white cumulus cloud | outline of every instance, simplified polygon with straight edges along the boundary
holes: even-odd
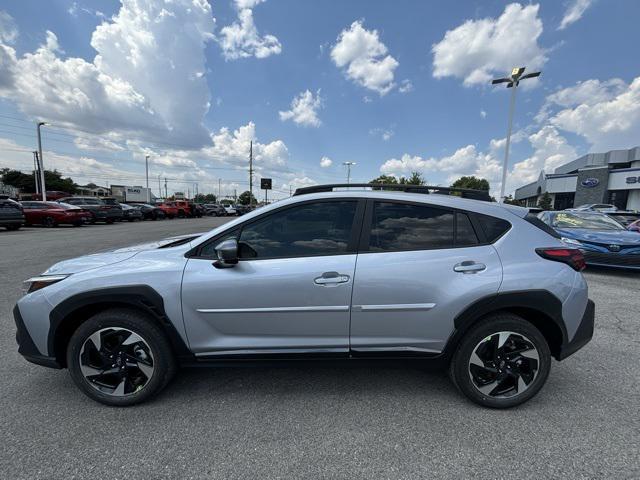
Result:
[[[549,122],[559,129],[582,136],[591,144],[592,151],[604,151],[615,149],[629,148],[640,144],[640,77],[637,77],[629,84],[619,79],[613,79],[606,81],[588,80],[558,91],[548,97],[543,109],[537,118],[541,120],[548,118]]]
[[[291,109],[287,111],[280,111],[279,116],[282,121],[291,120],[298,125],[315,127],[319,127],[322,123],[318,117],[318,112],[322,105],[322,99],[320,95],[320,90],[317,91],[315,96],[311,91],[307,90],[294,97],[291,103]]]
[[[569,25],[574,23],[580,19],[588,8],[593,4],[593,0],[572,0],[567,7],[564,15],[558,28],[560,30],[564,29]]]
[[[45,43],[36,50],[19,57],[11,47],[0,45],[0,63],[3,67],[0,76],[0,95],[13,101],[26,115],[47,120],[56,125],[87,129],[98,133],[119,132],[133,138],[179,143],[196,148],[210,141],[202,120],[209,108],[210,93],[203,73],[206,69],[204,51],[206,43],[211,40],[215,23],[209,4],[204,0],[167,0],[158,2],[149,0],[123,0],[120,11],[109,20],[98,25],[92,35],[91,46],[98,52],[92,62],[73,57],[64,58],[56,36],[53,32],[47,32]],[[31,72],[27,76],[19,72]]]
[[[238,18],[236,22],[222,28],[218,40],[222,48],[224,57],[228,60],[232,60],[249,57],[264,58],[281,53],[282,47],[277,37],[269,34],[264,35],[260,35],[254,22],[253,15],[253,8],[266,0],[236,0],[235,4],[237,11]]]
[[[514,67],[523,65],[532,70],[542,67],[547,59],[544,49],[537,42],[543,30],[542,20],[538,17],[539,5],[523,5],[513,3],[507,6],[499,18],[487,18],[476,20],[468,20],[454,29],[446,32],[444,38],[432,47],[434,71],[433,76],[437,78],[452,76],[463,80],[464,85],[487,84],[495,75],[504,76]]]
[[[18,36],[18,29],[12,16],[6,12],[0,10],[0,42],[8,44],[13,44]]]
[[[347,78],[364,87],[374,91],[383,96],[395,87],[394,78],[394,72],[399,64],[395,58],[388,54],[388,49],[380,40],[378,30],[366,30],[363,26],[361,21],[354,21],[349,28],[342,31],[331,51],[331,57],[336,66],[344,69]]]
[[[320,166],[323,168],[328,168],[332,166],[333,162],[331,159],[325,156],[323,156],[320,161]]]

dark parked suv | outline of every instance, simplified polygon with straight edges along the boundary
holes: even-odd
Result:
[[[102,222],[110,224],[122,218],[122,209],[117,205],[108,205],[100,199],[95,197],[67,197],[57,201],[80,207],[90,212],[92,216],[91,223]]]
[[[8,230],[18,230],[25,223],[25,219],[22,208],[20,204],[8,198],[0,198],[0,227],[4,227]]]

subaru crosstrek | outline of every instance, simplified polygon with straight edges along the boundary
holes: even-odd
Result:
[[[456,387],[472,401],[485,406],[499,408],[515,406],[530,399],[541,389],[549,374],[552,357],[560,361],[578,350],[593,337],[594,307],[587,294],[583,253],[564,244],[552,230],[526,209],[454,196],[366,189],[335,191],[310,186],[291,198],[256,210],[202,235],[194,235],[67,260],[28,280],[28,293],[18,301],[14,311],[20,353],[29,361],[49,367],[67,368],[79,389],[94,400],[111,405],[129,405],[147,400],[165,388],[180,365],[235,365],[250,361],[343,359],[347,361],[382,360],[425,365],[430,361],[447,368]]]

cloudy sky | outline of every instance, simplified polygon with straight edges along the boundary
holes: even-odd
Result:
[[[446,2],[391,1],[231,0],[74,0],[4,2],[0,0],[0,167],[32,169],[36,120],[50,123],[43,130],[44,166],[53,167],[83,183],[143,185],[145,156],[149,154],[151,186],[157,190],[158,177],[168,179],[169,191],[192,189],[197,181],[200,192],[240,193],[248,188],[247,162],[249,143],[253,139],[256,177],[273,177],[275,197],[288,196],[291,187],[346,180],[345,161],[357,162],[351,173],[353,181],[367,181],[381,174],[405,175],[417,169],[431,184],[446,185],[461,175],[475,174],[490,180],[493,192],[499,191],[509,91],[489,85],[491,78],[506,75],[514,65],[544,71],[539,80],[529,81],[519,92],[507,191],[585,153],[640,145],[640,69],[637,59],[637,20],[640,16],[640,2],[633,0],[577,0],[512,3],[485,0]]]

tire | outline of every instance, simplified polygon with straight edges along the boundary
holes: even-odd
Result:
[[[6,225],[5,227],[7,231],[16,231],[18,230],[23,226],[19,224],[14,224],[12,225]]]
[[[71,377],[78,388],[91,399],[109,406],[129,406],[143,402],[157,395],[170,381],[175,374],[177,366],[170,344],[162,330],[148,317],[133,310],[117,308],[100,312],[81,324],[71,337],[67,349],[67,364]],[[99,338],[101,356],[96,348],[96,338]],[[132,335],[136,335],[140,341],[131,342]],[[105,375],[103,367],[114,371]],[[105,366],[104,360],[115,363]],[[110,348],[119,342],[123,344],[115,348]],[[129,345],[122,343],[129,340]]]
[[[105,222],[107,225],[111,225],[114,224],[114,220],[112,219],[107,219],[109,220],[105,220]]]
[[[48,228],[56,227],[57,226],[57,222],[51,217],[47,217],[43,220],[42,225]]]
[[[71,225],[73,225],[73,227],[81,227],[83,223],[81,222],[75,222]]]
[[[454,384],[467,398],[480,405],[492,408],[510,408],[526,402],[538,393],[548,378],[551,362],[550,349],[542,333],[530,323],[515,314],[501,313],[486,317],[468,331],[457,347],[450,364],[449,373]],[[502,341],[502,349],[496,348]]]

